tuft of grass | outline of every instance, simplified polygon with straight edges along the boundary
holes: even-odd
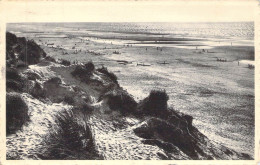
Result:
[[[20,63],[20,65],[18,62],[18,67],[25,67],[28,65],[35,64],[39,62],[40,62],[41,59],[46,56],[46,53],[44,51],[35,41],[31,40],[25,41],[27,40],[23,37],[17,37],[13,34],[8,32],[6,34],[6,59],[8,60],[12,60],[12,64],[14,64],[15,65],[17,60],[20,60],[24,62],[24,64]],[[10,67],[11,63],[8,62],[7,63]],[[19,55],[16,58],[15,54]]]
[[[71,62],[67,60],[61,59],[60,65],[61,64],[65,66],[70,66],[71,64]]]
[[[18,72],[17,69],[13,68],[7,68],[6,73],[6,79],[11,79],[17,81],[22,81],[22,78]]]
[[[141,101],[138,105],[138,111],[143,114],[160,117],[166,117],[168,114],[167,102],[169,98],[165,90],[152,90],[149,95],[148,97]]]
[[[21,82],[13,80],[8,80],[7,78],[6,83],[6,87],[7,89],[6,90],[11,92],[15,91],[16,92],[22,92],[23,90],[24,84]]]
[[[70,73],[75,77],[79,77],[82,82],[87,82],[85,83],[89,82],[91,75],[93,74],[91,70],[86,69],[85,66],[79,65],[77,66],[76,66],[75,70]]]
[[[41,85],[37,82],[36,81],[33,87],[29,92],[32,96],[39,99],[40,98],[45,98],[46,96],[46,92]]]
[[[18,39],[19,43],[22,47],[22,49],[20,53],[19,58],[20,59],[25,62],[25,63],[30,65],[33,64],[39,63],[42,58],[45,57],[46,57],[46,53],[44,51],[34,40],[30,40],[26,41],[25,39],[19,38]]]
[[[114,83],[118,83],[117,78],[117,77],[114,73],[107,71],[109,70],[105,67],[101,67],[103,68],[98,68],[97,71],[104,74],[105,75],[111,79]]]
[[[32,80],[36,81],[37,79],[41,79],[41,76],[38,74],[34,72],[26,72],[27,78],[28,80]]]
[[[62,82],[60,78],[58,77],[53,77],[51,78],[45,82],[43,83],[47,84],[51,84],[60,85]]]
[[[9,134],[14,133],[18,130],[29,120],[28,109],[27,105],[22,98],[18,93],[7,93],[6,98],[6,133]]]
[[[95,68],[94,64],[90,61],[88,62],[83,66],[85,66],[85,70],[86,68],[89,72],[93,72],[95,69]]]
[[[43,152],[40,157],[46,160],[90,160],[101,159],[103,158],[99,155],[95,145],[94,138],[89,125],[86,118],[82,118],[83,114],[76,112],[69,110],[71,111],[64,111],[56,115],[56,129],[46,136],[43,143],[46,148]]]
[[[18,69],[12,68],[7,67],[6,72],[6,83],[7,91],[23,92],[21,91],[23,91],[24,83],[24,79],[20,75],[17,70]]]
[[[135,113],[137,105],[137,104],[133,97],[129,95],[126,91],[122,90],[112,90],[114,91],[110,91],[105,94],[104,94],[103,98],[107,98],[107,103],[110,109],[113,110],[118,110],[124,115],[128,114],[132,114]]]
[[[55,64],[56,60],[52,57],[50,56],[46,56],[45,59],[46,60],[52,62],[54,62]]]
[[[25,62],[21,61],[19,61],[16,63],[16,67],[19,68],[27,68],[28,66]]]
[[[75,103],[75,101],[74,96],[68,95],[65,96],[63,101],[70,105],[74,105]]]

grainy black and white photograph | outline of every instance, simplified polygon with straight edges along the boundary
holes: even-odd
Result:
[[[6,23],[6,47],[6,160],[12,160],[255,160],[255,72],[254,21],[243,21],[236,21],[158,22],[18,22]]]

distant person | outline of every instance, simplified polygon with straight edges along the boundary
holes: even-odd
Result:
[[[147,47],[146,50],[147,52]]]
[[[238,67],[239,65],[239,60],[238,62]]]

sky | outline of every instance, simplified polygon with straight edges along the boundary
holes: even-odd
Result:
[[[166,1],[101,1],[95,2],[91,1],[85,2],[87,1],[46,1],[8,2],[2,1],[1,17],[7,22],[227,22],[250,21],[254,21],[256,18],[258,2],[255,0],[224,0],[203,0],[193,1],[189,0],[179,1]]]

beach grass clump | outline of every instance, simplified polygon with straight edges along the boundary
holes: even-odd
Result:
[[[23,86],[24,88],[23,83],[13,80],[6,80],[6,91],[9,92],[22,92],[23,90]]]
[[[11,47],[11,46],[17,43],[17,39],[16,35],[13,34],[9,32],[6,32],[6,42],[7,50],[13,49]]]
[[[60,78],[58,77],[53,77],[51,78],[44,83],[47,84],[51,84],[60,85],[62,82]]]
[[[81,117],[84,116],[84,118],[89,118],[89,117],[94,111],[94,107],[93,107],[89,104],[85,102],[80,102],[76,105],[74,105],[74,108],[73,106],[72,111],[76,114],[82,115],[81,116]]]
[[[33,86],[29,92],[32,96],[39,99],[40,98],[45,98],[46,96],[46,92],[40,84],[40,82],[39,84],[36,80]]]
[[[6,79],[10,79],[18,81],[22,81],[22,78],[18,72],[17,69],[13,68],[7,68],[6,71]]]
[[[55,58],[54,58],[50,56],[46,56],[45,59],[46,60],[52,62],[56,63],[54,62],[56,62]]]
[[[88,123],[86,118],[81,118],[82,115],[78,115],[72,111],[68,110],[58,113],[56,116],[56,126],[55,130],[51,132],[48,136],[46,136],[43,142],[46,147],[41,155],[41,158],[47,160],[90,160],[101,159],[96,148],[94,138],[90,127]]]
[[[123,115],[130,114],[131,114],[135,113],[137,105],[137,103],[132,96],[129,95],[126,91],[122,90],[112,90],[114,91],[110,91],[104,94],[103,99],[107,99],[107,103],[110,109],[112,110],[116,110],[120,111]]]
[[[71,64],[71,62],[67,60],[63,59],[61,59],[60,64],[64,65],[65,66],[70,66]]]
[[[18,93],[7,93],[6,98],[6,133],[8,134],[15,133],[15,131],[19,130],[29,119],[28,111],[28,107],[24,100],[22,98]]]
[[[16,65],[17,60],[20,60],[24,62],[22,63],[18,63],[18,67],[25,67],[28,65],[39,63],[42,58],[46,57],[46,54],[42,48],[33,40],[26,40],[26,38],[24,37],[17,37],[13,34],[8,32],[6,34],[6,57],[8,66],[13,65],[11,64]]]
[[[82,96],[75,94],[77,93],[72,92],[67,94],[64,97],[63,101],[68,104],[76,107],[86,107],[84,106],[90,102],[90,97],[87,95]]]
[[[28,80],[31,80],[36,81],[37,79],[41,79],[41,77],[38,73],[34,72],[27,71],[25,74],[26,74]]]
[[[88,62],[85,64],[84,63],[85,69],[86,69],[90,72],[92,72],[96,69],[95,68],[94,64],[90,61]]]
[[[83,82],[87,82],[85,83],[89,82],[91,75],[92,77],[93,72],[90,70],[85,68],[87,67],[80,65],[76,66],[75,70],[70,73],[75,77],[81,78],[79,79]]]
[[[18,73],[17,69],[13,68],[11,68],[7,67],[6,72],[6,85],[7,91],[12,91],[19,92],[23,91],[24,81],[24,80],[20,74]]]
[[[46,57],[46,53],[41,48],[34,40],[30,40],[26,41],[25,39],[21,39],[20,42],[21,40],[20,44],[23,45],[22,48],[21,52],[19,54],[19,59],[20,59],[25,62],[25,63],[29,65],[39,63],[42,58],[45,57]],[[17,39],[19,40],[19,38]]]
[[[105,67],[101,67],[103,68],[98,68],[97,71],[104,74],[105,75],[110,78],[113,82],[118,83],[117,81],[117,77],[114,73],[107,71],[109,70]]]
[[[143,114],[154,116],[158,116],[163,117],[168,115],[168,111],[167,102],[169,98],[165,90],[152,90],[149,95],[148,97],[141,101],[140,102],[138,105],[138,111]]]
[[[64,95],[64,100],[63,101],[68,104],[70,105],[74,105],[75,104],[75,100],[74,96],[70,95],[66,95],[65,97]]]
[[[16,63],[16,68],[27,68],[28,66],[26,63],[20,60]]]

